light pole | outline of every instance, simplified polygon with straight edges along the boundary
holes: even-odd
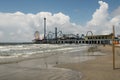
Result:
[[[115,30],[113,25],[113,30],[112,41],[112,45],[113,57],[113,69],[115,69],[115,43],[114,45],[115,39],[114,41],[115,37]]]

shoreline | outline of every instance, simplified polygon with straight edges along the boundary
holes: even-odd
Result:
[[[83,51],[81,52],[81,47],[79,51],[79,48],[78,48],[74,50],[61,53],[51,53],[51,55],[47,53],[42,57],[41,54],[32,55],[31,57],[27,58],[24,60],[19,62],[4,64],[0,64],[0,80],[21,80],[25,80],[27,79],[32,80],[36,79],[37,80],[74,80],[119,80],[120,76],[120,70],[113,70],[112,67],[112,48],[110,45],[106,45],[105,47],[102,45],[98,45],[98,47],[97,47],[99,51],[93,53],[91,51],[89,55],[87,50],[86,52],[87,47],[84,52],[84,48],[82,48]],[[117,67],[119,67],[120,65],[120,56],[119,49],[116,49],[117,54],[119,55],[117,59],[118,63],[117,62]]]

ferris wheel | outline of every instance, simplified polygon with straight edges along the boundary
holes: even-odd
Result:
[[[40,35],[39,31],[36,31],[34,34],[35,40],[39,40],[40,39]]]

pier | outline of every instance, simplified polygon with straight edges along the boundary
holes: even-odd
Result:
[[[62,37],[55,39],[57,38],[43,40],[39,40],[34,43],[43,43],[56,44],[112,44],[112,35],[111,37],[112,34],[109,35],[94,35],[93,37],[89,36],[85,36],[84,38],[80,38],[70,37]],[[119,43],[119,39],[115,39],[116,43]]]
[[[46,18],[44,18],[44,38],[42,39],[40,39],[40,36],[39,31],[36,31],[34,35],[35,37],[36,38],[32,41],[35,43],[40,44],[46,43],[44,44],[73,44],[71,43],[78,44],[112,44],[112,39],[113,33],[111,33],[107,35],[95,35],[91,32],[93,31],[87,31],[85,36],[83,33],[80,37],[79,34],[63,34],[62,31],[58,31],[57,28],[58,27],[55,27],[55,31],[53,32],[50,31],[46,33],[47,29],[46,31],[47,27],[46,29]],[[115,37],[115,43],[118,44],[120,40],[119,38]]]

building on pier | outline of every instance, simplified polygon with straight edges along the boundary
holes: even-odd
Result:
[[[114,34],[111,34],[107,35],[95,35],[89,36],[85,36],[85,40],[87,44],[111,44],[112,39],[112,35]]]

